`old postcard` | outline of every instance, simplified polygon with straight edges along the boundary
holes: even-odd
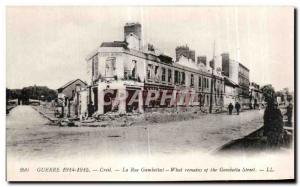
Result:
[[[295,177],[295,152],[294,147],[295,133],[294,106],[295,108],[294,82],[294,7],[276,7],[249,7],[151,6],[77,6],[7,6],[6,11],[6,165],[7,181],[173,181],[280,180],[294,181]]]

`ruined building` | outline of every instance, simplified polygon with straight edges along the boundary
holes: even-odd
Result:
[[[203,66],[198,65],[195,61],[195,51],[191,50],[187,47],[176,47],[176,61],[174,62],[173,58],[157,50],[153,45],[143,44],[142,31],[142,26],[138,23],[127,23],[124,27],[124,41],[104,42],[87,56],[86,59],[89,80],[87,89],[79,91],[80,115],[104,114],[108,112],[116,112],[120,113],[137,112],[141,113],[159,108],[175,108],[197,106],[209,107],[211,104],[215,108],[222,107],[222,98],[224,87],[224,81],[222,76],[215,75],[212,81],[212,74]],[[193,94],[195,97],[182,104],[173,101],[178,99],[182,91],[189,96]],[[211,90],[211,82],[214,81],[213,88]],[[148,96],[153,100],[147,102]],[[210,103],[210,97],[212,97],[212,103]],[[200,101],[196,104],[194,100]],[[154,95],[148,94],[155,92]],[[163,102],[165,96],[167,99]]]

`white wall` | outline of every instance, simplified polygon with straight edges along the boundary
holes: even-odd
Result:
[[[239,66],[237,62],[230,60],[229,65],[229,78],[236,83],[238,83],[238,66]]]
[[[138,50],[140,49],[140,42],[138,38],[133,34],[132,33],[126,36],[126,41],[128,44],[128,48]]]

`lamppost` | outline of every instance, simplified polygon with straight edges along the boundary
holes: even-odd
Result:
[[[213,58],[211,62],[212,62],[211,66],[212,70],[211,75],[211,85],[210,98],[210,102],[209,113],[212,113],[212,104],[213,98],[212,100],[213,94],[213,88],[214,74],[215,58],[215,42],[214,40],[213,47]]]
[[[212,109],[213,105],[212,107],[213,95],[213,85],[214,79],[214,75],[213,71],[214,73],[214,69],[212,66],[212,72],[211,76],[212,74],[211,81],[211,85],[210,98],[210,102],[209,113],[212,113]],[[213,62],[214,64],[214,59]]]

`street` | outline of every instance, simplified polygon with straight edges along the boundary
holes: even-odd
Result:
[[[183,154],[187,154],[194,151],[200,151],[204,153],[208,153],[212,152],[223,145],[234,139],[241,138],[256,130],[263,125],[262,118],[263,110],[247,111],[243,112],[239,115],[215,114],[211,114],[202,116],[197,119],[157,124],[148,124],[135,126],[125,127],[61,127],[49,125],[49,121],[41,115],[30,106],[18,106],[12,109],[7,117],[7,156],[19,159],[36,158],[62,158],[66,157],[71,158],[83,157],[87,155],[128,154],[174,154],[178,153]]]

